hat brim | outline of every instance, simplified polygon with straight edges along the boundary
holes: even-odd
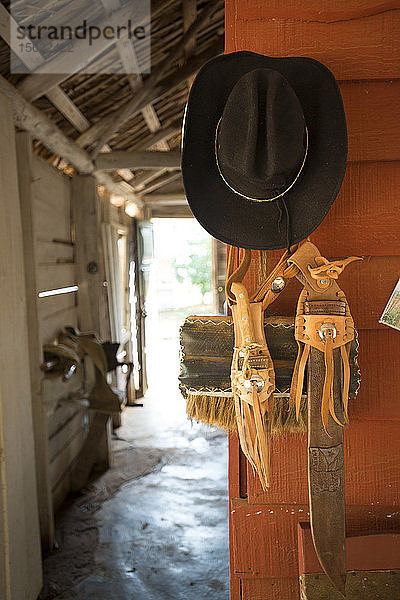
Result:
[[[287,247],[286,217],[278,200],[259,202],[248,200],[232,191],[223,180],[218,170],[215,154],[215,136],[218,123],[230,92],[238,79],[251,70],[264,67],[274,69],[282,74],[290,83],[301,103],[308,131],[309,143],[307,158],[300,176],[293,187],[283,196],[290,216],[290,244],[298,243],[315,230],[325,217],[338,193],[345,173],[347,154],[347,128],[341,95],[335,79],[329,69],[314,59],[293,57],[285,58],[273,58],[246,51],[218,56],[207,63],[199,72],[192,86],[187,104],[183,135],[182,172],[185,190],[189,205],[195,217],[212,236],[228,244],[244,248],[259,249],[275,249]]]

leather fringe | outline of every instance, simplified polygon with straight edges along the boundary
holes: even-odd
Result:
[[[348,422],[348,405],[350,374],[349,356],[350,348],[350,342],[344,346],[340,347],[343,371],[343,385],[342,392],[344,421],[343,423],[337,418],[334,407],[333,385],[334,377],[333,344],[333,340],[328,331],[326,341],[324,354],[325,370],[325,374],[322,399],[321,416],[324,429],[330,438],[328,430],[327,431],[329,414],[338,425],[345,426]],[[295,410],[296,420],[300,414],[301,396],[304,381],[305,369],[309,357],[310,345],[299,342],[297,347],[299,347],[293,374],[289,402],[290,410]]]

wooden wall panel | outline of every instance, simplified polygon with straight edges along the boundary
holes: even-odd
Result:
[[[295,595],[299,596],[300,592],[298,579],[295,577],[283,579],[281,578],[259,579],[253,580],[245,579],[242,583],[242,600],[290,600]]]
[[[308,520],[308,504],[259,504],[237,505],[233,501],[231,513],[233,548],[231,546],[232,576],[242,578],[242,585],[245,580],[254,580],[266,578],[298,578],[297,526],[299,522],[304,522]],[[377,533],[398,531],[400,527],[400,512],[394,509],[392,505],[367,504],[359,505],[346,505],[346,530],[348,536],[365,535],[373,532]],[[298,595],[293,595],[290,600],[298,599]]]
[[[42,291],[56,289],[75,285],[76,283],[75,269],[74,264],[53,264],[38,265],[37,274],[37,283],[38,291]]]
[[[282,18],[271,16],[264,19],[256,17],[250,20],[246,17],[238,18],[236,12],[230,17],[235,19],[234,29],[235,41],[226,43],[230,51],[244,49],[272,56],[309,56],[321,61],[332,70],[338,80],[392,79],[400,77],[400,47],[397,41],[400,35],[400,9],[374,12],[368,16],[357,18],[348,18],[328,22],[296,18]],[[239,0],[234,5],[240,5]],[[299,1],[296,6],[302,6]]]
[[[357,505],[362,497],[363,504],[374,503],[383,505],[400,504],[400,441],[398,421],[360,421],[354,420],[345,431],[346,479],[346,503]],[[272,458],[273,482],[268,492],[263,492],[257,476],[253,474],[252,470],[248,470],[247,481],[248,500],[252,503],[281,504],[301,503],[305,505],[308,501],[307,478],[307,447],[305,435],[291,434],[280,438],[274,438],[272,446]],[[393,457],[392,461],[385,460],[390,453]]]
[[[359,331],[359,356],[358,361],[362,377],[360,389],[356,398],[350,401],[349,408],[350,419],[373,420],[400,420],[400,404],[397,400],[400,388],[400,335],[394,329],[381,325],[381,330]]]
[[[0,280],[1,284],[0,307],[0,533],[0,599],[5,600],[36,600],[42,585],[39,519],[35,457],[31,385],[27,311],[27,289],[24,268],[25,249],[21,213],[20,193],[17,169],[17,156],[12,103],[0,93],[0,136],[3,142],[0,148]]]
[[[71,286],[76,284],[74,257],[74,248],[71,235],[71,180],[44,161],[36,157],[32,161],[33,178],[32,191],[34,215],[33,222],[37,250],[36,259],[36,292]],[[49,475],[54,509],[58,509],[70,488],[70,472],[83,445],[87,435],[84,411],[73,409],[58,408],[58,402],[81,387],[81,374],[77,374],[68,384],[60,381],[46,381],[42,387],[42,398],[48,408],[49,418],[48,422],[49,430],[48,450],[49,454]],[[76,326],[78,321],[77,306],[77,292],[37,299],[37,310],[39,321],[39,335],[41,344],[52,342],[62,327],[69,325]]]
[[[400,254],[400,197],[398,191],[400,187],[400,162],[373,162],[369,163],[356,163],[348,164],[346,173],[341,190],[338,196],[325,219],[312,235],[313,242],[320,248],[321,252],[327,252],[332,256],[369,255],[380,256]],[[400,144],[396,142],[395,147],[400,148]]]
[[[226,0],[226,51],[251,50],[271,56],[309,56],[324,62],[339,80],[347,118],[349,138],[349,162],[342,189],[326,219],[311,237],[326,257],[337,258],[352,255],[363,256],[365,261],[349,266],[341,277],[340,284],[347,295],[359,333],[362,382],[358,397],[350,403],[350,424],[345,433],[346,453],[346,518],[348,535],[400,530],[399,463],[399,428],[400,404],[396,401],[400,382],[400,334],[377,322],[400,274],[400,203],[398,193],[400,179],[399,132],[400,86],[400,6],[398,1],[346,0],[330,1],[270,0]],[[307,519],[306,437],[292,434],[273,441],[273,484],[267,494],[263,492],[251,469],[247,469],[235,435],[230,436],[231,557],[231,600],[278,598],[286,600],[299,600],[299,589],[290,585],[298,578],[296,522]],[[287,290],[271,308],[271,314],[294,315],[300,284],[291,281]],[[245,283],[251,290],[256,286],[257,270],[253,267]],[[270,252],[269,267],[273,267],[282,252]]]
[[[360,161],[384,161],[400,159],[400,148],[398,143],[400,126],[397,116],[400,108],[400,81],[395,80],[387,81],[362,81],[342,82],[341,89],[348,127],[348,158],[349,162]]]
[[[329,23],[333,21],[341,21],[364,18],[377,14],[397,9],[398,5],[397,0],[338,0],[334,2],[330,0],[309,0],[305,3],[302,3],[297,0],[288,0],[284,2],[281,0],[270,0],[266,2],[263,0],[240,0],[236,5],[236,11],[235,15],[236,19],[249,20],[267,20],[271,18],[309,20]]]

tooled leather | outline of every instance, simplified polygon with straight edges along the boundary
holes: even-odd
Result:
[[[232,307],[235,335],[235,344],[231,370],[231,383],[235,401],[236,420],[242,449],[250,463],[257,472],[263,489],[267,489],[270,483],[270,439],[268,421],[268,416],[269,403],[275,388],[275,375],[272,360],[266,342],[263,324],[264,311],[261,302],[250,302],[246,287],[241,283],[233,282],[231,288],[237,302]],[[262,388],[258,390],[256,377],[261,378]],[[256,368],[260,363],[262,368]]]
[[[307,241],[294,252],[287,261],[289,265],[294,265],[299,269],[299,273],[296,276],[300,281],[311,293],[316,292],[319,296],[322,294],[324,299],[336,299],[336,293],[339,289],[336,283],[332,280],[328,288],[323,290],[318,286],[317,280],[313,278],[308,268],[309,264],[312,267],[318,267],[317,259],[320,255],[318,248],[312,243]]]
[[[343,384],[343,402],[344,412],[347,418],[347,411],[349,380],[349,372],[348,357],[350,344],[354,337],[354,324],[345,295],[339,287],[335,280],[346,265],[358,258],[354,257],[333,263],[320,256],[318,249],[309,242],[305,242],[288,261],[300,270],[296,277],[303,283],[304,288],[299,297],[295,322],[295,335],[299,348],[298,354],[293,373],[291,391],[291,405],[296,407],[296,414],[299,410],[301,390],[303,383],[305,365],[307,361],[310,347],[316,348],[324,354],[325,360],[325,377],[323,393],[321,414],[323,426],[328,436],[327,426],[329,414],[338,424],[343,425],[336,417],[333,402],[333,378],[334,372],[333,351],[340,348],[342,358],[344,375]],[[321,327],[330,323],[333,328],[327,329],[322,333]],[[321,273],[324,273],[323,288],[320,281]],[[313,314],[313,304],[314,302],[318,314]],[[324,305],[328,314],[323,315]]]
[[[354,339],[354,323],[351,316],[341,316],[328,314],[330,316],[316,315],[309,315],[299,314],[295,320],[295,336],[297,340],[310,345],[324,353],[325,343],[320,336],[319,331],[322,325],[328,322],[333,324],[336,331],[336,335],[332,341],[333,349],[339,348],[344,345],[350,342]]]
[[[232,314],[234,322],[235,340],[234,354],[231,367],[232,390],[237,392],[245,402],[252,403],[252,392],[245,387],[245,381],[256,374],[264,380],[264,386],[259,395],[261,403],[266,402],[275,389],[275,376],[273,364],[266,342],[263,324],[264,314],[261,302],[250,302],[246,288],[243,284],[235,283],[231,286],[237,300],[236,304],[232,306]],[[248,354],[247,363],[248,368],[246,374],[243,370],[244,353]],[[261,360],[267,364],[266,368],[258,368],[256,363]]]

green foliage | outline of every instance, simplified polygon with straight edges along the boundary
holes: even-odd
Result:
[[[179,261],[175,259],[174,263],[177,280],[182,283],[187,278],[191,279],[192,285],[199,286],[203,295],[207,292],[211,292],[211,249],[209,239],[203,239],[201,240],[194,240],[189,242],[189,247],[193,250],[186,259]]]

